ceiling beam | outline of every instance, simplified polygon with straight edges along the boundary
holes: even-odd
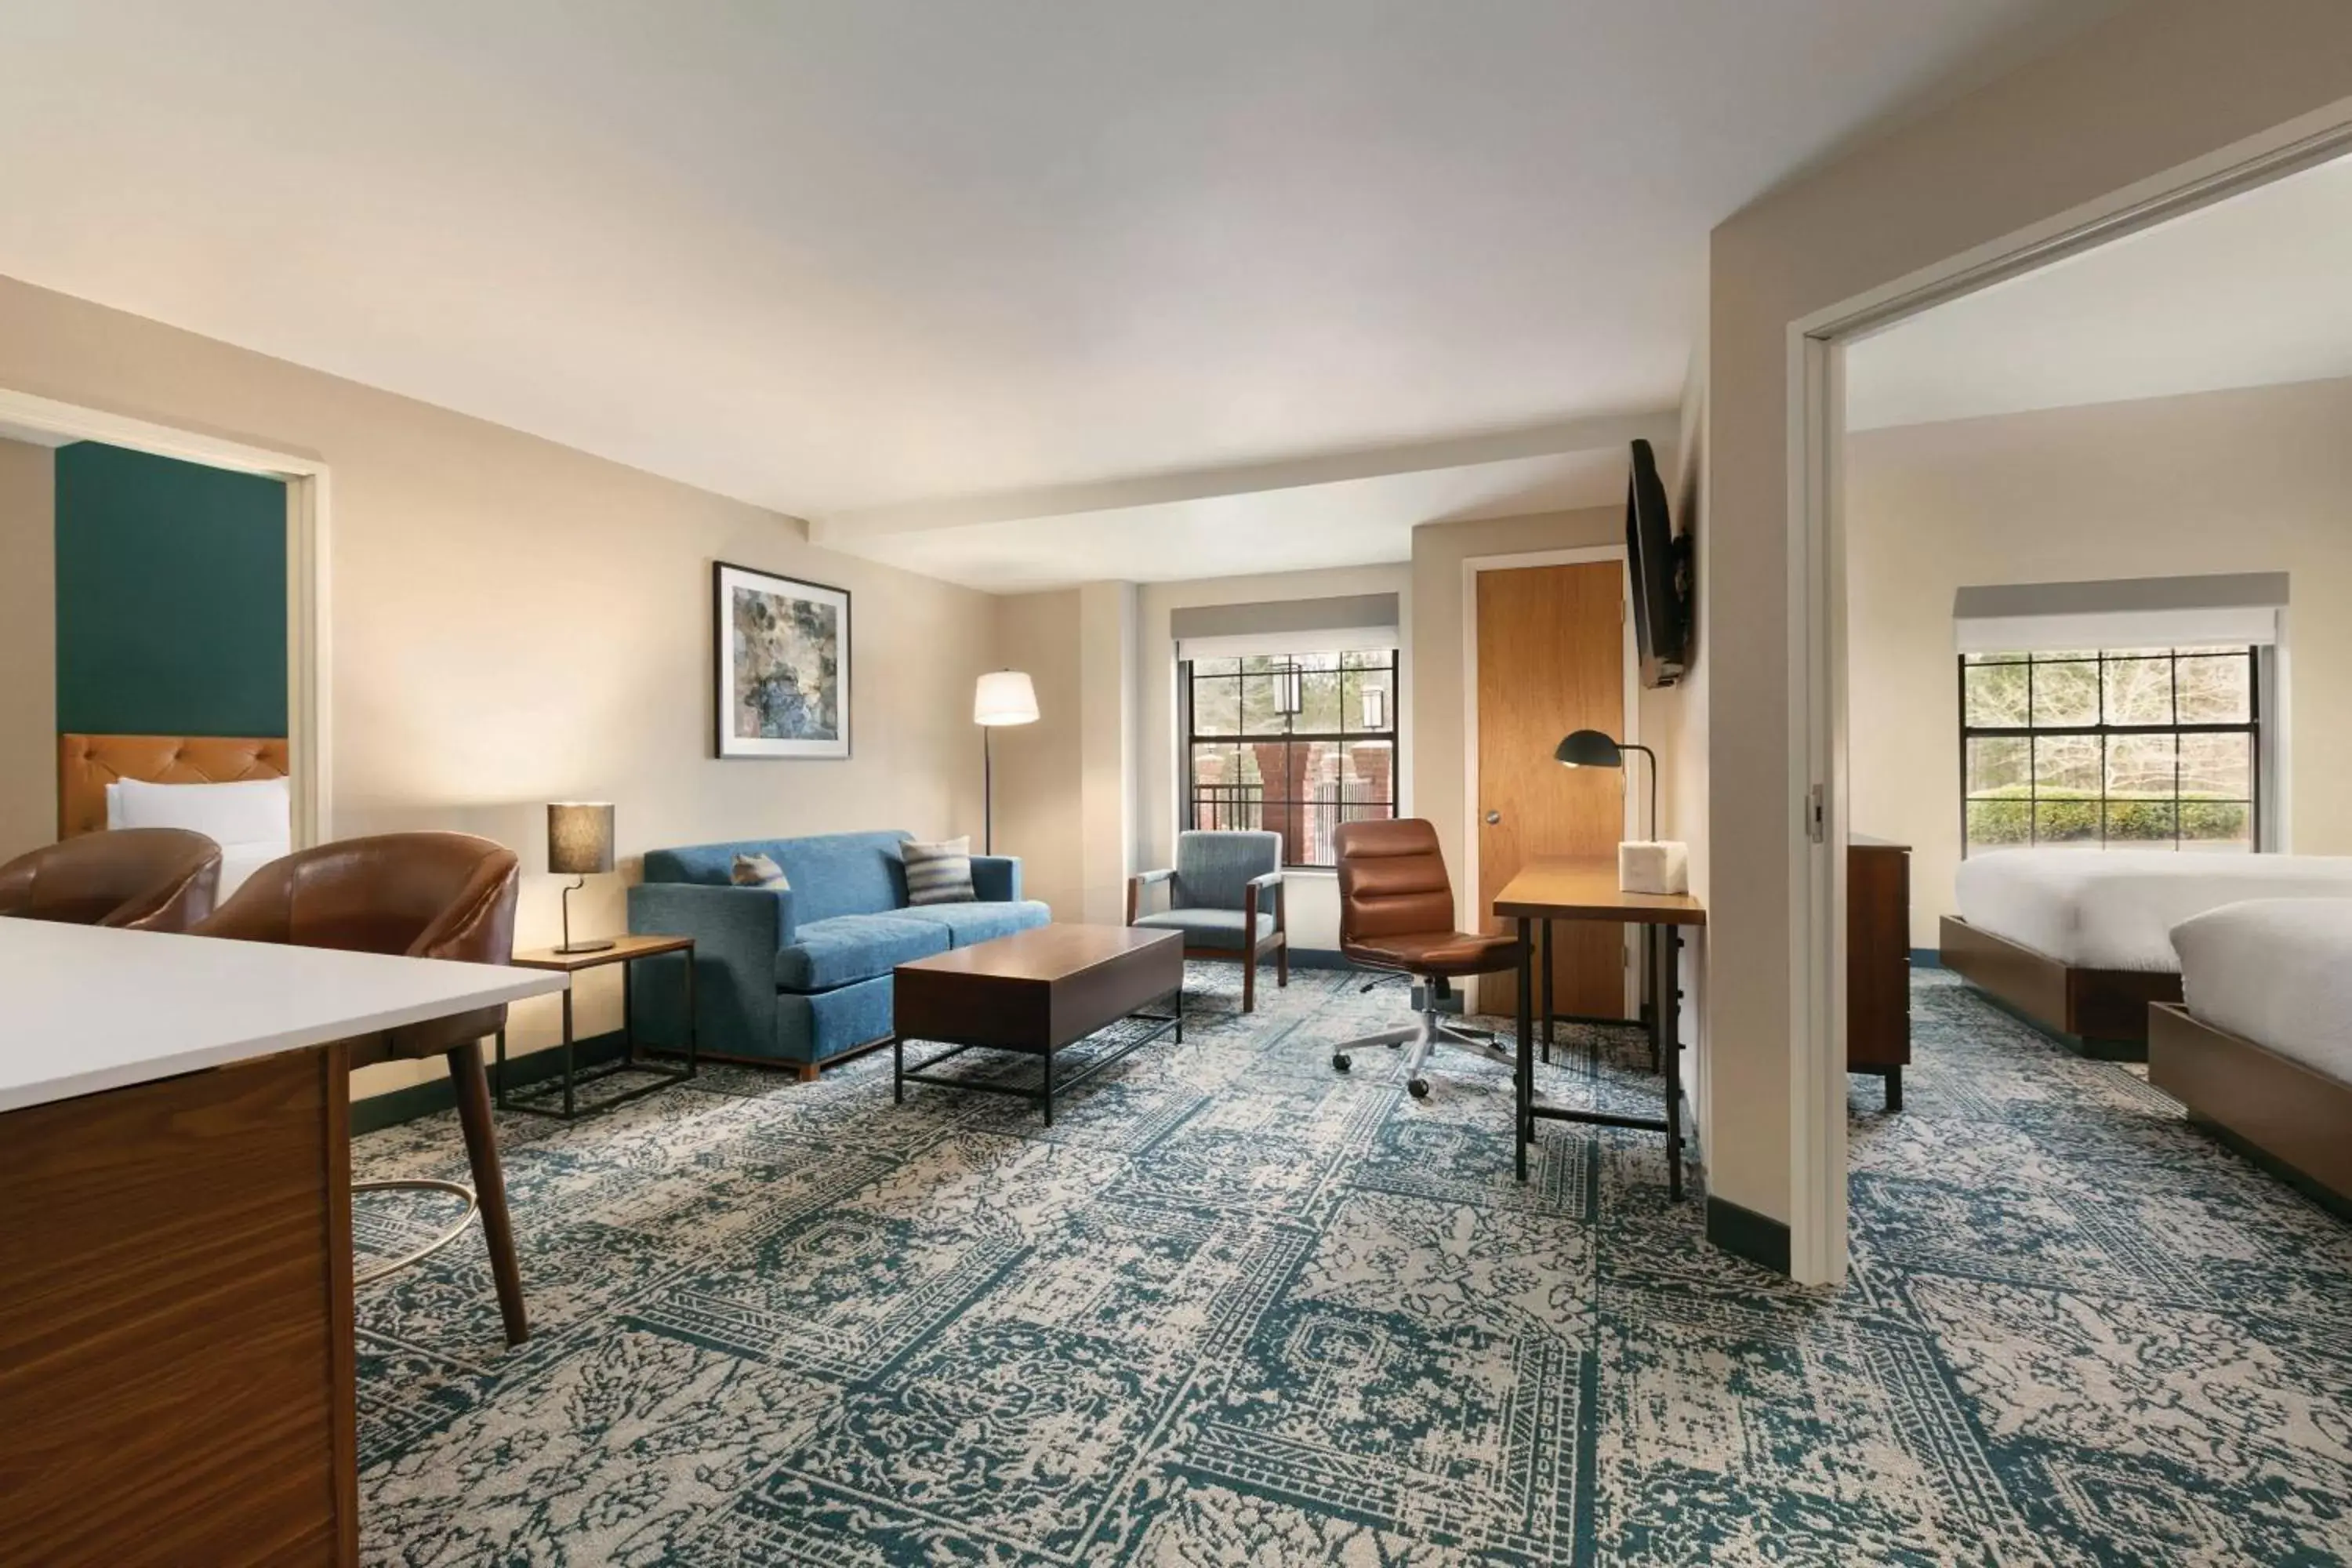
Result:
[[[810,520],[811,542],[839,548],[854,540],[1129,509],[1622,447],[1638,437],[1669,448],[1678,434],[1677,411],[1670,409],[1638,414],[1595,416],[1468,437],[1108,480],[842,511]]]

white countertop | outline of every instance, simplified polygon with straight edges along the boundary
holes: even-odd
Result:
[[[564,989],[567,976],[551,972],[0,918],[0,1112],[251,1058]]]

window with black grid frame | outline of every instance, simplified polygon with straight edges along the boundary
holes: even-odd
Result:
[[[1391,818],[1396,815],[1396,706],[1399,656],[1394,648],[1190,659],[1180,667],[1185,701],[1186,797],[1183,826],[1204,829],[1265,829],[1282,835],[1286,866],[1309,868],[1333,866],[1332,834],[1345,821]]]
[[[1964,854],[2027,845],[2252,851],[2260,845],[2260,670],[2255,648],[2232,647],[1965,654],[1960,660]]]

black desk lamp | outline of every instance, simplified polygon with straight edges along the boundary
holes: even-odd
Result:
[[[548,868],[551,872],[578,879],[562,892],[562,943],[556,950],[559,953],[574,954],[609,950],[615,944],[612,939],[593,939],[575,943],[569,935],[569,900],[572,893],[584,884],[586,875],[610,872],[614,868],[614,806],[608,803],[569,802],[548,805]]]
[[[1623,752],[1641,752],[1650,759],[1650,830],[1654,839],[1658,832],[1657,791],[1657,769],[1654,752],[1639,743],[1620,742],[1598,731],[1587,729],[1569,733],[1555,750],[1555,760],[1568,767],[1623,768]]]

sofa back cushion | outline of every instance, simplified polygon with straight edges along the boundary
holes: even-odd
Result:
[[[646,851],[643,868],[646,881],[729,885],[737,854],[766,855],[782,869],[792,889],[796,924],[851,914],[878,913],[903,907],[903,871],[898,846],[910,835],[889,831],[713,844]]]

